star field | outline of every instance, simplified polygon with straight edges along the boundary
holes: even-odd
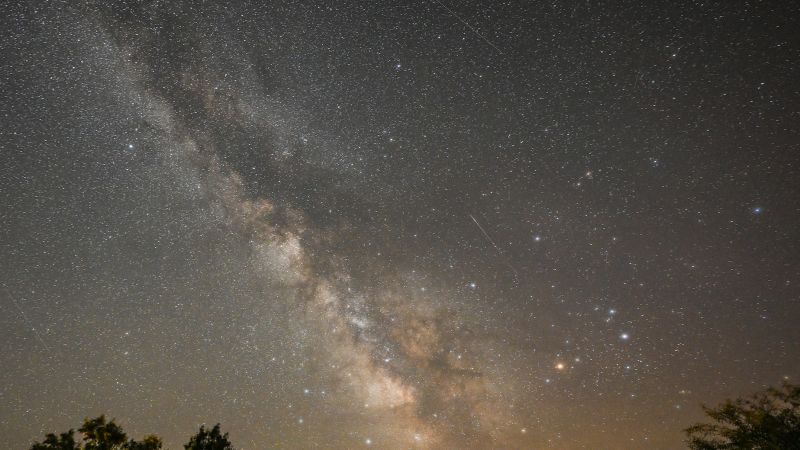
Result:
[[[0,5],[0,149],[4,162],[0,179],[0,430],[10,448],[24,448],[46,433],[74,428],[83,417],[114,416],[132,436],[157,432],[174,449],[200,424],[220,423],[237,448],[684,448],[682,429],[703,416],[700,406],[800,378],[800,83],[796,6],[790,2],[688,2],[678,5],[635,2],[467,2],[79,1],[9,2]]]

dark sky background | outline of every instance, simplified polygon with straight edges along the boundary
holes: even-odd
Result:
[[[8,448],[24,448],[47,433],[77,427],[85,416],[114,416],[133,437],[155,432],[177,449],[200,424],[220,422],[238,448],[682,448],[682,429],[703,415],[699,406],[800,378],[800,58],[796,1],[616,2],[364,1],[320,2],[12,1],[0,5],[0,152],[0,434]]]

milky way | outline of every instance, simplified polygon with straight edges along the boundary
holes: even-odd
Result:
[[[239,448],[681,448],[681,429],[700,417],[700,405],[800,377],[799,293],[798,60],[791,17],[800,11],[760,5],[694,5],[681,8],[580,2],[536,6],[467,2],[300,4],[288,2],[64,2],[5,4],[2,10],[2,222],[2,316],[0,324],[0,431],[15,448],[103,413],[116,418],[132,436],[156,432],[176,449],[199,424],[220,422]]]

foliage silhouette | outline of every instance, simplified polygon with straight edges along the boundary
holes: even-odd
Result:
[[[800,386],[785,384],[779,389],[771,388],[745,399],[728,400],[716,408],[702,407],[713,423],[709,424],[703,423],[694,424],[685,430],[689,447],[694,450],[736,450],[743,449],[778,450],[800,450]]]
[[[82,427],[77,430],[82,433],[83,443],[76,442],[73,429],[59,435],[51,433],[46,435],[44,441],[33,443],[30,450],[160,450],[163,446],[162,440],[158,436],[148,435],[141,441],[129,440],[126,434],[114,420],[107,421],[104,415],[91,419],[85,419]],[[190,438],[189,442],[183,446],[185,450],[234,450],[228,438],[228,433],[222,434],[220,430],[220,425],[216,424],[211,430],[201,426],[198,432]]]
[[[76,442],[74,438],[74,430],[70,428],[70,430],[57,436],[52,433],[47,434],[44,441],[40,443],[36,442],[33,444],[30,450],[77,450],[81,448]]]
[[[204,426],[201,426],[199,432],[195,435],[191,437],[189,442],[183,446],[185,450],[233,450],[232,444],[228,439],[228,432],[223,435],[220,432],[220,425],[216,424],[211,430],[206,430]]]
[[[162,449],[163,443],[159,437],[155,435],[149,435],[144,438],[144,440],[139,442],[131,440],[127,444],[126,450],[157,450]]]
[[[85,419],[83,426],[78,430],[83,434],[83,438],[85,442],[84,447],[85,450],[112,450],[123,447],[127,440],[127,435],[123,432],[121,427],[115,423],[113,419],[107,423],[105,416],[102,415],[94,419]]]
[[[160,438],[154,435],[147,436],[141,441],[129,440],[121,427],[112,420],[106,421],[105,415],[92,419],[85,419],[82,427],[77,430],[83,434],[83,444],[76,443],[74,436],[74,430],[70,430],[57,436],[51,433],[47,434],[43,442],[34,442],[30,450],[158,450],[162,448],[163,444]]]

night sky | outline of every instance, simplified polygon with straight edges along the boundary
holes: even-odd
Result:
[[[682,448],[682,429],[702,417],[701,407],[800,377],[800,4],[790,1],[604,2],[472,1],[48,1],[11,1],[0,5],[0,434],[8,448],[25,448],[48,432],[65,431],[102,412],[116,419],[133,438],[156,432],[177,449],[200,424],[220,422],[238,448],[563,448]]]

